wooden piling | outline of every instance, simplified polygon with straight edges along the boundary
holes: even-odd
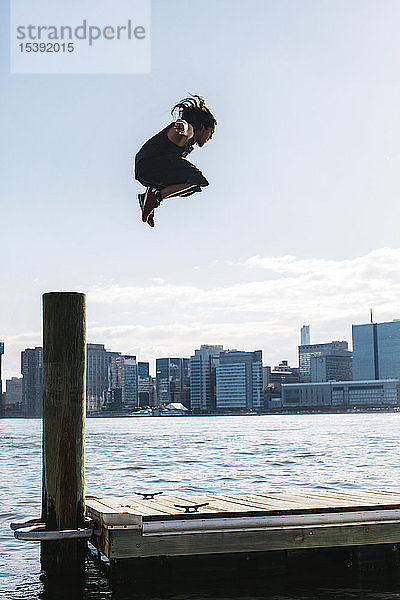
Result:
[[[43,294],[43,476],[42,519],[48,530],[78,529],[84,526],[84,451],[85,429],[85,377],[86,355],[86,299],[83,293],[56,292]],[[86,545],[85,540],[61,540],[41,542],[41,558],[42,568],[48,575],[55,574],[78,573],[83,571]]]

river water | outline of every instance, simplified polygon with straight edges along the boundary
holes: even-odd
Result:
[[[377,489],[400,488],[400,413],[378,413],[372,414],[320,415],[279,415],[232,417],[204,417],[87,419],[86,458],[86,494],[99,496],[113,495],[130,496],[134,491],[150,490],[173,494],[184,493],[262,493],[294,490]],[[15,540],[9,528],[10,521],[40,515],[41,479],[41,420],[1,419],[0,424],[0,460],[2,465],[0,488],[0,597],[12,600],[58,600],[62,590],[46,591],[40,579],[39,544]],[[100,573],[93,561],[89,559],[86,582],[80,594],[82,600],[168,598],[175,600],[210,598],[289,600],[335,599],[400,600],[400,577],[395,575],[370,574],[367,579],[327,581],[324,585],[282,580],[270,585],[263,582],[245,581],[232,590],[231,581],[210,582],[197,593],[192,589],[140,592],[131,586],[111,583]]]

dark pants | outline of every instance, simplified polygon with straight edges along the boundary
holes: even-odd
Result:
[[[199,190],[193,190],[187,194],[197,191],[201,191],[201,188],[209,185],[207,179],[203,176],[202,172],[186,159],[177,157],[178,158],[144,158],[139,160],[135,159],[135,177],[140,183],[146,187],[152,187],[160,190],[171,185],[182,184],[187,183],[200,188]]]

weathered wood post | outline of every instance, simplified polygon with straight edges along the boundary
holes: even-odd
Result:
[[[86,299],[83,293],[56,292],[43,294],[43,478],[42,519],[48,530],[78,529],[84,527],[84,451],[85,429],[85,381],[86,335]],[[67,540],[41,542],[41,558],[42,568],[47,574],[62,573],[78,573],[84,569],[86,540],[67,539]]]

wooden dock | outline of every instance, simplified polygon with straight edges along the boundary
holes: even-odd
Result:
[[[152,499],[145,499],[138,495],[126,498],[111,497],[101,498],[90,496],[86,498],[86,514],[97,523],[91,542],[108,559],[123,559],[144,557],[181,556],[262,552],[266,551],[375,545],[400,543],[400,490],[327,491],[319,492],[306,490],[283,493],[244,495],[157,495]],[[194,512],[196,505],[203,505]]]

